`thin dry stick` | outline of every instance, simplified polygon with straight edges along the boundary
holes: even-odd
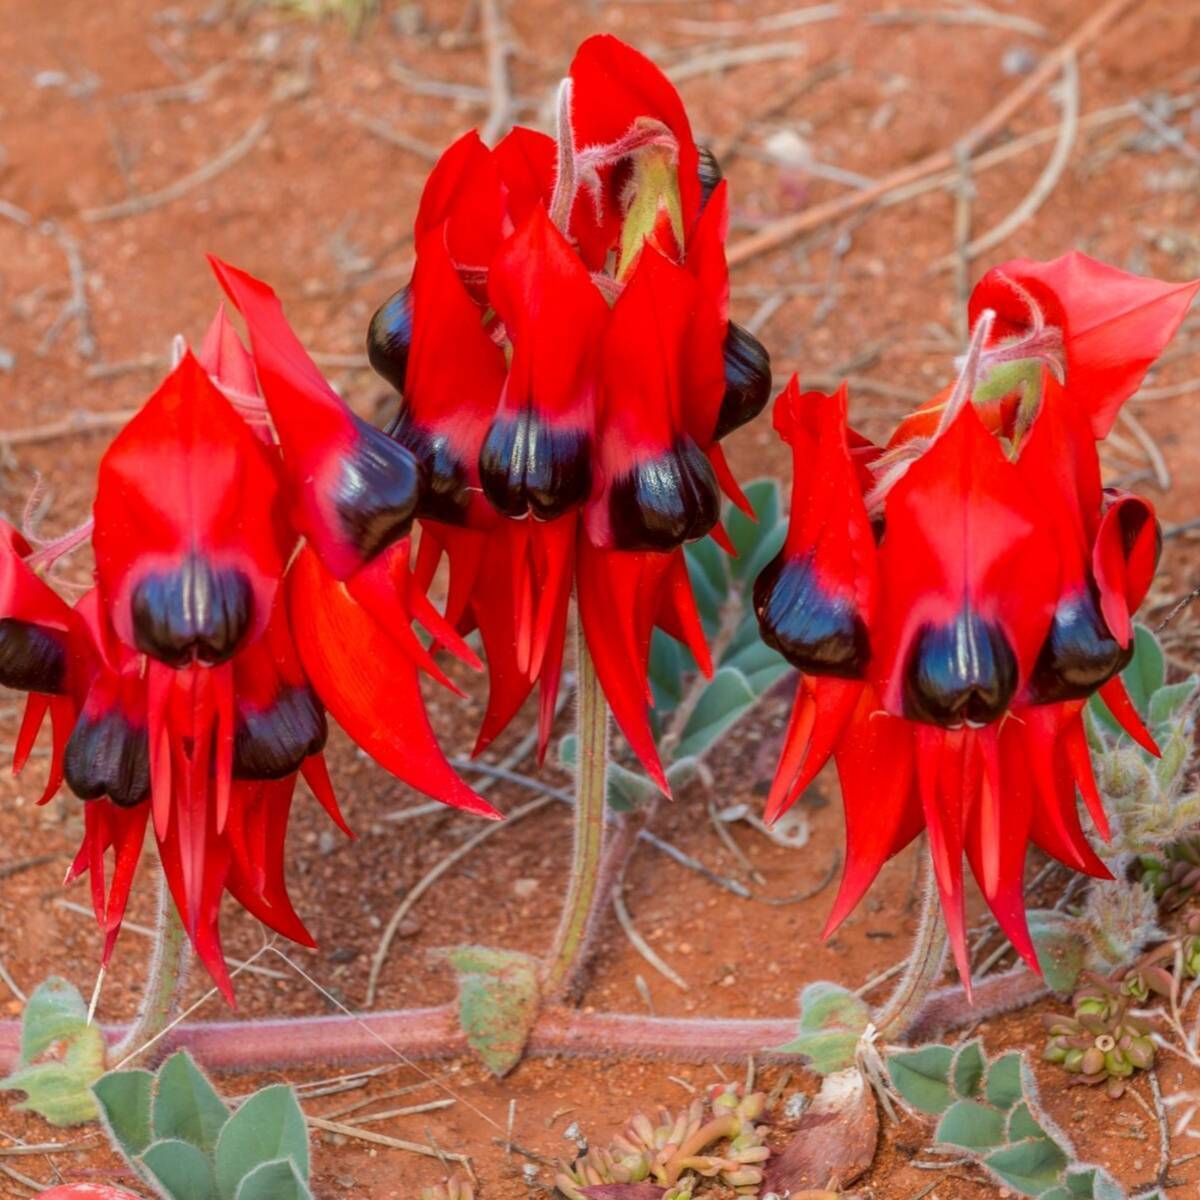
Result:
[[[965,246],[957,258],[975,259],[1001,243],[1034,216],[1055,190],[1066,168],[1078,134],[1080,94],[1076,56],[1072,52],[1063,59],[1062,100],[1063,114],[1059,128],[1060,132],[1052,154],[1039,178],[1017,206],[994,227]],[[953,256],[935,265],[935,270],[945,267],[958,260]]]
[[[1172,477],[1164,457],[1156,442],[1142,423],[1128,408],[1122,408],[1121,413],[1121,420],[1136,439],[1144,451],[1154,473],[1155,480],[1159,488],[1165,491],[1172,487]]]
[[[954,146],[934,152],[913,164],[898,169],[873,186],[779,219],[730,247],[727,258],[730,265],[735,266],[788,243],[823,224],[878,202],[895,190],[940,172],[953,171],[957,163]],[[1096,39],[1140,0],[1110,0],[1098,8],[1053,52],[1045,56],[1034,71],[955,143],[973,152],[1006,126],[1016,113],[1044,88],[1055,75],[1068,55],[1075,55]]]
[[[136,410],[120,410],[108,413],[77,412],[61,420],[27,428],[0,432],[0,445],[9,447],[41,443],[76,434],[108,430],[125,425],[135,414]]]
[[[690,18],[678,18],[671,22],[672,27],[681,32],[713,37],[737,37],[752,33],[776,32],[836,18],[843,11],[839,3],[827,3],[763,16],[742,21],[702,20]]]
[[[393,914],[382,934],[371,963],[364,1003],[369,1009],[375,1001],[380,973],[386,961],[390,947],[403,920],[426,891],[454,866],[497,832],[508,828],[528,816],[558,801],[556,797],[546,795],[514,810],[501,822],[490,823],[432,868],[406,895]]]
[[[763,62],[802,58],[809,48],[806,42],[792,41],[723,48],[705,52],[677,63],[666,70],[668,78],[677,83],[702,75],[718,73],[731,68]]]
[[[622,878],[613,889],[612,898],[614,912],[621,927],[634,949],[652,968],[682,991],[688,991],[688,986],[685,980],[657,954],[636,928],[624,900]]]
[[[501,0],[481,0],[480,9],[482,35],[486,54],[488,74],[488,114],[480,135],[485,144],[493,145],[512,127],[515,114],[515,107],[509,70],[509,62],[514,49],[510,30],[500,8]]]
[[[438,148],[395,127],[380,118],[356,108],[343,109],[346,117],[353,123],[386,143],[398,147],[423,159],[432,162],[437,160],[441,153]]]
[[[441,1111],[454,1106],[458,1102],[454,1099],[446,1098],[415,1105],[366,1114],[349,1120],[346,1124],[357,1126],[381,1120],[422,1114],[437,1111]]]
[[[1041,39],[1047,37],[1047,30],[1038,22],[1013,14],[1009,14],[982,7],[941,11],[897,10],[866,14],[866,23],[879,25],[933,23],[939,24],[988,26],[1007,29]]]
[[[320,1117],[308,1116],[306,1120],[309,1126],[313,1128],[369,1143],[458,1164],[469,1166],[471,1161],[467,1156],[440,1150],[438,1148],[361,1129],[355,1126],[326,1120]]]
[[[168,204],[200,186],[219,176],[242,159],[258,144],[271,125],[271,113],[267,112],[257,117],[238,139],[218,155],[200,167],[158,191],[143,194],[111,205],[83,210],[80,215],[85,222],[93,223],[139,215]]]

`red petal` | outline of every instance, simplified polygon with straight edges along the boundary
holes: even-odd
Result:
[[[1116,720],[1136,743],[1155,757],[1161,757],[1161,752],[1155,740],[1147,728],[1131,699],[1120,675],[1115,675],[1099,689],[1099,694]]]
[[[227,295],[246,321],[258,377],[281,446],[292,522],[310,540],[334,576],[344,579],[408,530],[419,497],[420,472],[410,452],[353,413],[329,386],[286,321],[278,297],[267,284],[210,256],[210,263]]]
[[[1107,501],[1093,549],[1092,568],[1101,599],[1101,612],[1110,631],[1121,647],[1128,647],[1133,636],[1132,615],[1144,599],[1153,579],[1161,549],[1161,535],[1152,505],[1140,497],[1125,492],[1105,497]]]
[[[1047,325],[1061,329],[1067,366],[1067,388],[1088,403],[1094,437],[1105,438],[1124,402],[1138,390],[1146,373],[1180,326],[1200,285],[1200,280],[1176,284],[1130,274],[1074,251],[1048,263],[1018,258],[988,271],[972,293],[970,309],[972,325],[986,307],[997,312],[996,338],[1024,333],[1032,326],[1031,302],[1041,309]]]
[[[452,806],[493,818],[501,815],[457,776],[438,746],[425,709],[417,667],[388,629],[381,627],[347,589],[326,571],[313,551],[307,547],[299,553],[289,574],[289,607],[306,673],[330,712],[354,740],[379,763],[412,786]],[[356,647],[353,656],[341,652],[344,645]]]

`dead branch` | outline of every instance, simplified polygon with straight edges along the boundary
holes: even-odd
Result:
[[[111,205],[83,210],[80,215],[85,222],[94,223],[142,214],[170,203],[194,189],[218,177],[246,156],[258,143],[270,128],[272,117],[270,111],[259,115],[237,140],[215,157],[193,171],[156,192],[145,193]]]
[[[763,229],[731,246],[727,258],[731,266],[739,265],[790,242],[799,236],[826,223],[878,202],[895,190],[942,172],[954,171],[957,162],[955,146],[960,146],[972,153],[996,135],[1060,71],[1067,56],[1075,55],[1096,39],[1140,0],[1108,0],[1081,24],[1060,46],[1041,61],[1038,67],[952,146],[935,152],[914,163],[896,170],[872,187],[781,218]]]
[[[479,134],[486,145],[494,145],[514,125],[515,109],[509,67],[514,48],[511,31],[501,9],[501,0],[481,0],[480,9],[481,27],[487,63],[488,81],[488,115]]]

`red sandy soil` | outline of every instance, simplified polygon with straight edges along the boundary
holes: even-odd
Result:
[[[459,0],[389,3],[355,38],[342,23],[205,0],[175,3],[6,0],[0,30],[0,197],[77,238],[96,353],[85,358],[78,322],[48,334],[70,293],[61,241],[0,218],[0,344],[16,361],[0,378],[0,510],[17,518],[37,472],[49,487],[45,531],[61,532],[84,516],[105,431],[29,441],[19,431],[137,405],[155,384],[157,367],[106,372],[105,365],[166,356],[173,333],[199,338],[219,298],[201,255],[209,250],[273,281],[307,345],[335,358],[330,377],[362,412],[376,412],[387,391],[361,364],[362,336],[372,309],[408,276],[410,219],[429,162],[356,124],[364,114],[437,148],[486,116],[486,103],[417,95],[394,71],[483,86],[484,52]],[[819,163],[874,179],[952,143],[1097,7],[1087,0],[994,0],[999,24],[951,24],[888,0],[845,0],[839,17],[784,32],[755,32],[752,22],[789,4],[512,0],[514,90],[536,122],[576,43],[591,30],[611,30],[670,64],[727,44],[795,43],[791,57],[688,78],[681,88],[702,138],[722,147],[733,189],[735,240],[771,218],[844,194],[850,186],[772,159],[781,134],[801,139]],[[774,289],[795,284],[761,330],[779,370],[819,378],[851,372],[855,420],[876,436],[948,377],[959,342],[955,276],[941,265],[954,248],[955,198],[944,188],[822,227],[735,272],[735,315],[746,321]],[[645,1011],[640,975],[661,1014],[790,1015],[804,983],[825,977],[856,987],[902,957],[912,926],[914,859],[902,855],[832,942],[818,941],[830,892],[788,907],[738,900],[644,847],[628,872],[628,902],[638,927],[689,984],[683,993],[649,969],[613,924],[606,931],[584,1004],[597,1010]],[[345,1005],[359,1006],[381,927],[412,884],[478,826],[447,811],[396,825],[387,817],[419,801],[335,736],[330,761],[357,842],[345,842],[309,800],[298,803],[292,826],[294,898],[322,947],[294,959]],[[1050,257],[1074,246],[1127,267],[1179,279],[1200,274],[1200,115],[1188,109],[1170,118],[1193,150],[1166,145],[1136,117],[1080,128],[1067,168],[1039,214],[973,265],[973,275],[1012,254]],[[525,1197],[550,1183],[545,1168],[531,1189],[521,1178],[522,1159],[497,1147],[514,1100],[513,1139],[546,1157],[571,1151],[562,1129],[576,1118],[598,1143],[638,1111],[689,1099],[676,1077],[703,1083],[718,1076],[705,1064],[531,1061],[498,1083],[465,1061],[431,1067],[461,1098],[454,1108],[368,1127],[472,1155],[485,1198]],[[383,972],[379,1007],[442,1003],[453,996],[449,971],[428,952],[469,941],[538,951],[552,934],[569,850],[568,816],[554,807],[495,836],[417,905]],[[99,940],[91,922],[59,901],[88,902],[83,887],[64,894],[60,880],[81,831],[80,804],[67,796],[35,809],[42,758],[21,781],[0,780],[3,863],[50,860],[0,877],[0,956],[22,989],[60,972],[89,992]],[[1199,96],[1200,6],[1191,0],[1142,0],[1079,58],[1083,114],[1138,98]],[[1109,451],[1109,472],[1148,491],[1169,526],[1197,516],[1200,386],[1132,406],[1162,455],[1172,486],[1158,488],[1145,451],[1127,427]],[[1084,1156],[1108,1164],[1126,1184],[1150,1181],[1158,1161],[1158,1128],[1132,1097],[1114,1104],[1038,1068],[1050,1109]],[[316,1134],[314,1187],[320,1197],[409,1197],[444,1174],[438,1162]],[[806,892],[828,877],[842,832],[833,784],[807,801],[813,836],[803,851],[785,851],[743,825],[733,831],[776,897]],[[940,1200],[995,1194],[996,1188],[967,1166],[934,1175],[907,1165],[930,1131],[911,1122],[891,1127],[862,1193],[885,1200],[919,1196],[934,1182]],[[773,698],[715,757],[717,803],[759,805],[787,703]],[[971,231],[988,231],[1022,200],[1052,149],[1046,142],[975,178]],[[655,831],[720,872],[740,872],[704,817],[705,795],[694,789],[660,811]],[[230,169],[150,212],[89,222],[86,211],[159,190],[209,162],[267,118],[270,126]],[[239,978],[242,1014],[326,1013],[330,1004],[278,960],[283,979]],[[87,1130],[66,1135],[81,1151],[19,1161],[29,1177],[123,1181],[118,1161]],[[127,930],[104,990],[101,1017],[116,1021],[135,1010],[148,943]],[[733,439],[732,460],[742,479],[785,472],[785,459],[765,420]],[[1171,537],[1151,608],[1160,614],[1197,582],[1195,543]],[[466,754],[481,707],[481,683],[470,680],[470,720],[446,693],[429,696],[447,750]],[[979,1029],[989,1048],[1042,1045],[1037,1008]],[[1195,317],[1152,386],[1179,384],[1197,374],[1200,326]],[[1042,94],[1015,117],[996,143],[1057,124],[1059,105]],[[311,1102],[316,1113],[423,1078],[401,1064],[363,1091]],[[232,909],[225,920],[230,953],[244,956],[260,945],[259,929]],[[1195,625],[1186,612],[1174,622],[1169,642],[1178,665],[1197,660]],[[41,1142],[53,1131],[4,1103],[3,1133]],[[0,697],[0,735],[16,733],[17,697]],[[152,921],[152,887],[141,887],[129,919]],[[1188,1083],[1172,1062],[1159,1070],[1167,1094]],[[231,1095],[277,1076],[220,1078]],[[319,1062],[288,1080],[337,1075],[338,1064]],[[528,798],[508,785],[492,793],[508,809]],[[1187,1196],[1198,1178],[1195,1162],[1175,1171]],[[786,1090],[815,1091],[815,1078],[796,1070]],[[0,1013],[13,1016],[21,1005],[0,988]],[[1042,24],[1043,37],[1012,26],[1016,16]],[[433,1083],[412,1100],[443,1096]],[[199,1016],[222,1016],[215,1000]]]

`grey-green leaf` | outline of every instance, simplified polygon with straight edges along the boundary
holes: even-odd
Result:
[[[954,1055],[952,1048],[940,1045],[932,1045],[916,1050],[892,1054],[888,1060],[889,1072],[894,1086],[912,1106],[925,1113],[939,1115],[945,1112],[954,1100],[949,1081]]]
[[[1027,1196],[1041,1196],[1044,1192],[1057,1185],[1069,1160],[1062,1148],[1048,1138],[1036,1138],[1002,1148],[986,1156],[983,1161],[1002,1181]]]
[[[758,698],[744,675],[735,668],[722,667],[705,689],[688,720],[676,750],[679,757],[700,756],[729,728],[754,705]]]
[[[1134,704],[1141,713],[1147,712],[1153,695],[1162,687],[1165,681],[1165,658],[1161,647],[1156,637],[1146,626],[1137,625],[1135,633],[1134,654],[1132,660],[1122,673],[1122,678]]]
[[[1005,1143],[1004,1116],[997,1110],[973,1100],[958,1100],[951,1105],[939,1122],[935,1134],[935,1142],[979,1152],[997,1148]]]
[[[1008,1141],[1017,1142],[1027,1139],[1047,1136],[1045,1129],[1038,1123],[1026,1102],[1022,1101],[1015,1105],[1009,1113],[1007,1131]]]
[[[312,1195],[304,1178],[299,1175],[290,1160],[277,1160],[259,1165],[243,1178],[237,1189],[235,1200],[311,1200]]]
[[[141,1162],[172,1200],[218,1200],[212,1164],[208,1156],[194,1145],[179,1139],[167,1139],[154,1142],[143,1154]]]
[[[31,1063],[57,1043],[69,1040],[87,1026],[87,1006],[77,988],[62,978],[51,977],[37,987],[30,996],[22,1012],[21,1031],[21,1060],[23,1064]]]
[[[1194,694],[1198,681],[1195,675],[1180,683],[1166,685],[1157,690],[1150,699],[1148,714],[1149,723],[1152,728],[1167,724]]]
[[[495,1075],[503,1076],[519,1062],[538,1011],[540,990],[538,962],[530,956],[518,952],[466,945],[449,951],[449,959],[458,976],[460,1024],[472,1049]]]
[[[168,1058],[159,1070],[152,1111],[153,1135],[159,1139],[181,1139],[207,1153],[212,1151],[224,1126],[229,1118],[229,1111],[207,1078],[186,1051],[179,1051]]]
[[[222,1130],[216,1146],[216,1180],[221,1200],[235,1200],[240,1182],[258,1165],[289,1158],[303,1179],[307,1179],[309,1170],[309,1150],[306,1121],[291,1087],[280,1084],[261,1089],[247,1100],[228,1121]]]
[[[952,1072],[953,1087],[959,1097],[966,1099],[976,1096],[981,1084],[986,1062],[980,1042],[976,1039],[971,1041],[960,1047],[955,1057]]]
[[[1021,1068],[1021,1055],[1019,1051],[1013,1051],[1005,1054],[994,1061],[988,1070],[985,1091],[987,1102],[1005,1111],[1011,1108],[1023,1098],[1023,1084]]]
[[[1079,922],[1068,914],[1052,910],[1031,910],[1027,917],[1030,935],[1036,950],[1045,981],[1050,988],[1059,993],[1068,993],[1074,990],[1086,963],[1087,942],[1080,934]]]
[[[780,1053],[802,1055],[814,1072],[825,1076],[853,1065],[858,1043],[870,1020],[870,1009],[863,1000],[844,988],[826,981],[818,981],[806,986],[801,995],[801,1014],[796,1038],[778,1049]]]
[[[97,1080],[92,1089],[109,1132],[126,1156],[131,1160],[143,1154],[153,1139],[151,1109],[155,1076],[147,1070],[135,1069],[108,1073]]]

